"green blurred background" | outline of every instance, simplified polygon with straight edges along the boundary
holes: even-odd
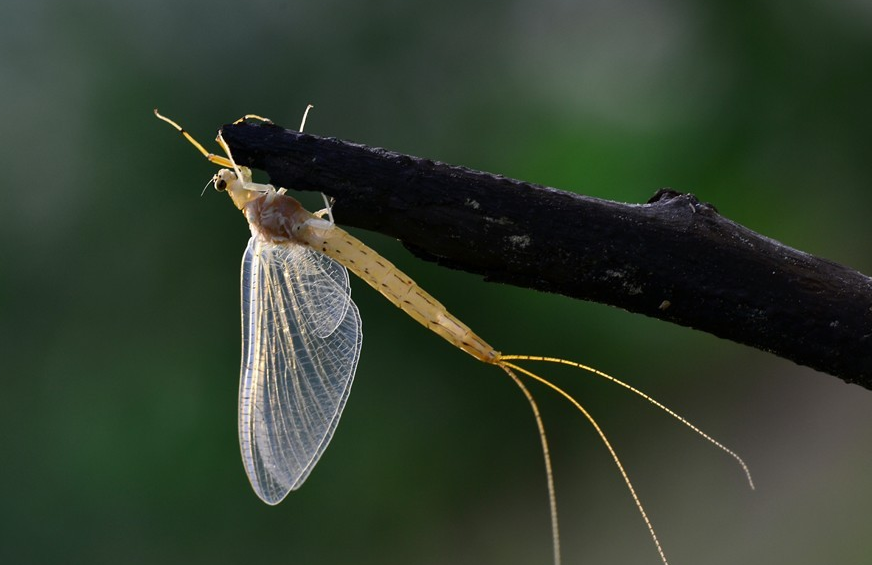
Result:
[[[156,106],[208,143],[221,124],[253,111],[295,128],[307,102],[316,104],[307,130],[620,201],[643,202],[663,185],[694,193],[729,217],[792,246],[872,273],[872,142],[872,4],[865,0],[732,2],[519,0],[512,2],[173,2],[10,0],[0,23],[0,65],[4,220],[0,225],[0,322],[4,392],[0,396],[0,563],[34,563],[549,563],[550,543],[543,469],[533,421],[521,395],[499,371],[477,363],[418,326],[362,283],[353,281],[365,328],[364,348],[353,393],[334,441],[304,487],[276,508],[264,506],[250,489],[240,462],[235,428],[239,349],[239,264],[249,229],[225,196],[199,192],[215,170],[150,112]],[[733,461],[635,397],[580,373],[544,370],[577,395],[611,435],[673,563],[868,563],[872,554],[872,393],[755,350],[608,307],[491,284],[416,260],[398,244],[377,234],[354,232],[413,276],[491,343],[505,352],[553,355],[579,360],[620,376],[681,412],[745,457],[759,486],[751,493]],[[659,563],[654,547],[607,453],[583,418],[546,391],[534,386],[551,433],[566,563]]]

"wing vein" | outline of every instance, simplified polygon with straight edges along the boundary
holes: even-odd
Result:
[[[305,480],[331,440],[348,397],[359,357],[361,342],[361,323],[358,311],[351,299],[347,272],[341,264],[304,246],[291,243],[275,244],[255,237],[250,240],[243,259],[242,283],[243,360],[241,370],[239,404],[239,434],[243,461],[252,486],[260,498],[269,504],[276,504]]]

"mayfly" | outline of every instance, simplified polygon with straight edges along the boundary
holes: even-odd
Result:
[[[389,261],[334,224],[330,207],[312,215],[281,188],[253,182],[250,169],[237,165],[219,131],[217,141],[227,157],[211,153],[179,125],[155,111],[155,115],[176,129],[212,163],[222,168],[211,179],[216,191],[227,192],[236,206],[245,214],[252,234],[243,256],[241,277],[242,295],[242,356],[239,401],[239,440],[246,473],[256,494],[270,506],[278,503],[304,482],[330,442],[350,392],[362,344],[361,318],[351,297],[347,269],[357,275],[412,318],[478,360],[502,369],[521,390],[532,410],[538,431],[545,463],[555,565],[560,563],[560,547],[555,489],[545,428],[536,402],[519,375],[541,383],[569,401],[593,426],[617,467],[664,564],[667,560],[652,524],[613,446],[589,412],[565,390],[517,363],[542,362],[572,366],[608,380],[647,400],[737,460],[753,490],[751,475],[742,458],[663,404],[628,384],[591,367],[564,359],[526,355],[505,355],[498,352]],[[249,114],[238,121],[250,118],[269,121]]]

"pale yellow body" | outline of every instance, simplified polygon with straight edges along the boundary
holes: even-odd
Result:
[[[446,309],[442,304],[389,261],[344,230],[324,219],[308,212],[296,200],[271,186],[238,180],[234,171],[220,170],[216,182],[222,185],[239,208],[243,210],[255,234],[274,242],[290,241],[307,246],[336,260],[367,283],[415,320],[447,341],[485,363],[496,363],[500,356],[498,352]],[[243,179],[250,178],[247,169],[240,169]]]
[[[212,179],[217,190],[228,192],[234,203],[246,216],[254,236],[279,244],[286,242],[305,246],[330,257],[362,279],[415,320],[447,341],[485,363],[497,366],[508,374],[521,390],[531,406],[539,432],[545,461],[552,528],[554,563],[560,565],[560,552],[556,500],[549,451],[544,428],[536,402],[516,372],[542,383],[568,400],[591,423],[611,455],[648,529],[663,564],[668,563],[653,527],[618,456],[597,422],[575,398],[558,386],[534,373],[517,365],[515,361],[534,361],[560,364],[578,368],[616,383],[661,409],[737,460],[743,469],[750,485],[754,488],[747,466],[738,455],[656,400],[628,384],[589,366],[557,358],[523,355],[502,355],[447,310],[443,305],[390,262],[360,241],[318,214],[310,214],[294,199],[270,185],[253,183],[249,169],[236,165],[220,133],[217,140],[227,154],[227,158],[211,154],[176,123],[154,111],[156,115],[176,128],[211,162],[230,169],[221,169]]]
[[[442,304],[389,261],[344,230],[334,225],[326,228],[306,223],[297,233],[297,240],[335,259],[371,286],[416,321],[457,347],[486,363],[493,363],[500,357],[498,352],[446,309]],[[325,221],[314,217],[314,223]],[[290,198],[282,195],[277,198]]]

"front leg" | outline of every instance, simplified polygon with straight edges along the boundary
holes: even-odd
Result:
[[[335,221],[332,215],[332,207],[329,201],[327,196],[323,193],[321,193],[323,199],[325,203],[325,208],[317,211],[312,214],[321,220],[326,215],[331,226],[335,225]]]

